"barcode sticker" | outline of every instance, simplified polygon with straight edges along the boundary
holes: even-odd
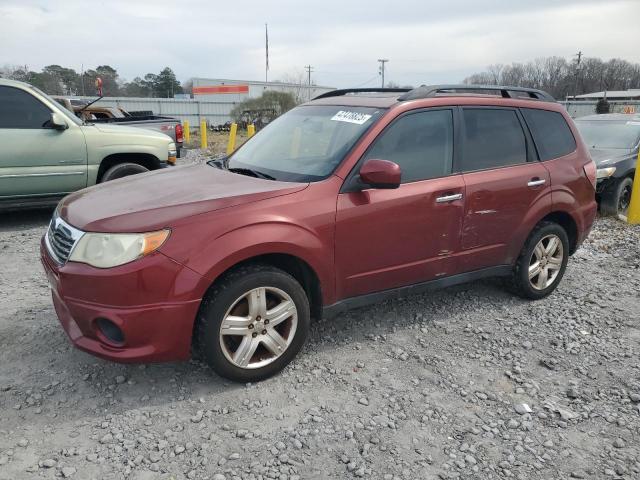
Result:
[[[357,112],[343,111],[338,111],[330,120],[335,121],[351,123],[361,125],[368,121],[372,116],[372,115]]]

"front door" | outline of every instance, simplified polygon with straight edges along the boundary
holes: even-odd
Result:
[[[0,86],[0,199],[33,196],[45,196],[62,195],[87,186],[87,151],[83,132],[79,126],[67,119],[69,128],[65,130],[56,130],[49,127],[52,112],[49,108],[28,92],[14,87]]]
[[[379,135],[367,152],[357,168],[368,159],[381,159],[393,161],[402,169],[402,183],[398,189],[367,189],[339,194],[337,202],[335,257],[337,294],[340,299],[417,283],[456,273],[455,254],[459,249],[459,239],[462,223],[464,200],[464,184],[461,175],[452,175],[453,145],[453,113],[451,109],[430,109],[404,115],[398,118]]]

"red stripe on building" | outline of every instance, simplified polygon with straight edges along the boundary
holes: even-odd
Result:
[[[211,94],[222,94],[245,93],[249,93],[249,85],[219,85],[217,86],[207,86],[193,87],[192,91],[194,95]]]

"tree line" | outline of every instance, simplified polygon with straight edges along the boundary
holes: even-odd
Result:
[[[486,71],[474,74],[464,79],[464,84],[478,84],[507,85],[536,88],[549,92],[556,98],[563,99],[570,96],[607,90],[625,90],[633,88],[640,88],[640,64],[630,62],[620,59],[613,59],[605,61],[599,58],[585,58],[568,61],[564,58],[554,56],[537,59],[526,63],[513,63],[508,65],[498,64],[489,66]]]
[[[95,83],[98,77],[102,79],[103,96],[149,97],[172,98],[176,94],[183,93],[183,88],[171,68],[166,67],[157,74],[149,73],[141,77],[136,77],[128,82],[120,78],[116,69],[108,65],[103,65],[79,73],[73,69],[55,65],[47,65],[40,71],[32,71],[28,67],[14,66],[0,67],[0,77],[27,82],[47,93],[53,95],[84,95],[93,96],[97,94]]]

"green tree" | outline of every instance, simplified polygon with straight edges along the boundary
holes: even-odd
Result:
[[[174,94],[178,93],[182,93],[182,87],[171,68],[165,67],[154,79],[154,92],[156,96],[164,98],[173,98]]]
[[[153,85],[149,82],[139,77],[135,77],[131,82],[125,83],[122,89],[122,94],[126,96],[133,97],[153,97]]]
[[[230,113],[231,117],[237,122],[245,120],[252,124],[257,118],[264,118],[270,121],[296,106],[296,100],[293,94],[285,92],[273,91],[265,91],[260,97],[247,99],[235,106]]]

